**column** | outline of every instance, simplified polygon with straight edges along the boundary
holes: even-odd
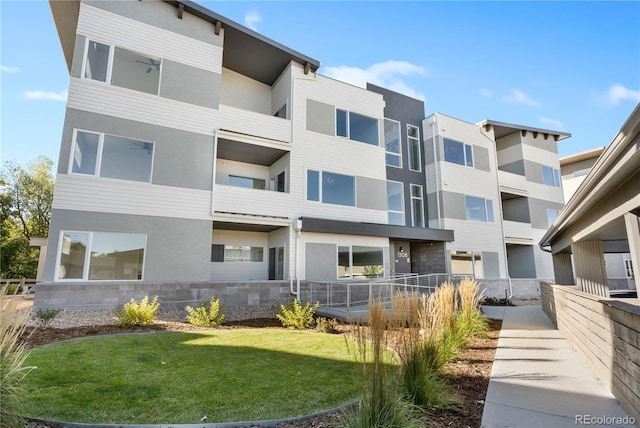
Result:
[[[606,272],[602,242],[600,241],[581,241],[572,245],[575,266],[576,284],[580,291],[605,297],[609,297],[609,290]]]
[[[573,274],[573,270],[571,258],[571,254],[567,253],[558,253],[552,255],[553,261],[554,275],[556,284],[561,285],[575,285]]]
[[[637,291],[640,292],[640,218],[632,213],[628,212],[624,216],[627,235],[631,257],[634,273],[635,286]]]

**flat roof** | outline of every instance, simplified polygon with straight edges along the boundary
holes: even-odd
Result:
[[[602,154],[606,147],[602,146],[603,147],[599,147],[585,151],[570,155],[560,158],[560,166],[563,166],[582,161],[597,158]]]

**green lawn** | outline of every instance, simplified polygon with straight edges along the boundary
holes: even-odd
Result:
[[[86,423],[141,424],[198,423],[205,414],[209,423],[294,417],[339,406],[358,398],[362,386],[361,367],[354,359],[352,346],[349,350],[343,336],[305,332],[269,329],[238,329],[106,336],[77,340],[50,345],[32,350],[26,365],[38,367],[24,379],[26,416],[60,421]]]

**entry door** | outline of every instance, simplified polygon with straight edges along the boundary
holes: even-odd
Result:
[[[268,276],[269,280],[282,280],[284,271],[284,247],[273,247],[269,249],[269,259],[268,263],[269,269]]]
[[[405,241],[394,241],[393,246],[394,251],[392,255],[394,263],[394,274],[402,274],[411,273],[411,264],[410,243]]]

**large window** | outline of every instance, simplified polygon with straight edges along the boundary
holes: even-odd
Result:
[[[451,268],[452,274],[461,275],[472,275],[477,278],[483,278],[484,276],[481,252],[463,251],[452,251],[451,256]]]
[[[378,278],[384,276],[383,257],[383,249],[379,247],[355,246],[338,246],[338,278],[351,278],[355,279]]]
[[[87,40],[82,74],[83,78],[99,81],[126,88],[158,95],[161,64],[160,58],[134,52],[125,49]]]
[[[460,165],[472,167],[474,166],[473,159],[473,147],[470,145],[446,138],[443,139],[444,150],[444,158],[446,162],[454,163]]]
[[[372,145],[379,146],[378,123],[377,119],[341,109],[336,109],[336,136],[346,137],[352,140],[361,142]]]
[[[404,199],[404,187],[402,182],[387,181],[387,197],[388,219],[389,224],[405,226]]]
[[[415,171],[421,171],[421,156],[420,141],[419,128],[412,125],[407,125],[407,137],[408,155],[409,169]]]
[[[263,262],[263,247],[256,247],[240,245],[224,245],[224,262]]]
[[[493,205],[492,200],[470,196],[465,196],[466,219],[468,220],[484,222],[494,222]]]
[[[542,172],[543,184],[555,187],[561,187],[560,177],[558,169],[555,169],[548,166],[542,165]]]
[[[143,272],[144,253],[146,244],[146,235],[140,234],[66,231],[61,233],[61,241],[58,254],[59,256],[56,276],[57,280],[141,280]]]
[[[419,185],[412,184],[410,185],[411,197],[412,223],[412,227],[417,227],[424,228],[425,226],[424,208],[423,197],[423,187]]]
[[[70,166],[71,173],[84,174],[110,178],[146,182],[150,182],[152,169],[154,147],[154,143],[103,134],[77,130],[75,134]]]
[[[323,171],[323,172],[307,170],[307,200],[312,201],[319,201],[323,203],[351,206],[355,206],[356,199],[355,192],[355,177]]]
[[[389,119],[384,119],[384,133],[386,156],[386,164],[389,166],[398,167],[402,167],[401,144],[401,140],[400,123]]]

